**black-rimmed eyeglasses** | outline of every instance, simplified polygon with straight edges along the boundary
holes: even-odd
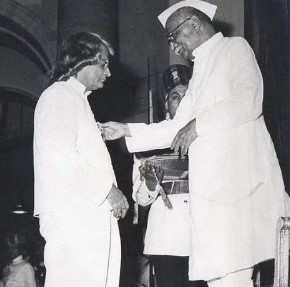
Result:
[[[176,27],[167,34],[167,39],[170,46],[172,47],[176,45],[176,31],[186,22],[192,18],[190,17],[188,18],[187,18],[183,21]]]

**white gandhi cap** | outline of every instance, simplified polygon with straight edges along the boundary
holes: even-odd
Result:
[[[185,7],[192,7],[204,13],[205,14],[212,20],[215,14],[217,7],[217,6],[204,1],[198,0],[185,0],[177,3],[171,6],[160,14],[158,17],[159,20],[165,29],[166,22],[170,16],[172,14],[177,10],[180,8]]]

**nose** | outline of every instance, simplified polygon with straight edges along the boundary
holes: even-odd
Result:
[[[111,73],[109,67],[107,67],[105,71],[105,75],[108,77],[112,76],[111,75]]]

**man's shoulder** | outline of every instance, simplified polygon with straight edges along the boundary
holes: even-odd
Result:
[[[242,47],[249,46],[249,44],[246,39],[240,36],[236,36],[232,37],[225,37],[226,41],[226,43],[229,45],[227,46],[234,47]]]
[[[61,102],[65,101],[66,103],[71,102],[73,102],[72,92],[69,86],[66,82],[62,81],[58,81],[60,82],[55,82],[47,88],[44,90],[39,99],[39,101],[38,105],[40,104],[53,102],[57,101]]]
[[[244,37],[240,36],[232,36],[234,37],[229,37],[230,41],[233,43],[249,44],[248,43],[247,41]]]
[[[240,56],[241,56],[250,52],[252,49],[246,39],[240,36],[236,36],[234,37],[225,37],[224,39],[224,43],[222,51],[224,52],[226,57],[228,58],[229,55]]]
[[[69,94],[70,90],[70,88],[67,82],[63,81],[57,81],[55,82],[45,89],[41,95],[41,97],[45,97],[48,95],[59,96]]]
[[[21,267],[24,272],[34,273],[34,269],[30,262],[26,261]]]

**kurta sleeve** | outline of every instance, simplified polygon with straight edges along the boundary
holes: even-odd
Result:
[[[131,137],[126,137],[126,142],[129,152],[135,152],[146,151],[156,149],[162,149],[170,147],[173,140],[178,131],[189,122],[192,118],[192,102],[190,90],[188,90],[177,109],[175,118],[172,120],[165,120],[158,123],[154,123],[149,125],[142,123],[132,123],[128,124],[131,133]]]
[[[224,76],[226,83],[220,83],[221,85],[225,84],[230,86],[230,95],[225,97],[223,100],[197,114],[196,119],[196,128],[198,136],[203,136],[220,131],[237,127],[249,121],[252,121],[258,118],[262,114],[263,84],[262,77],[253,52],[251,48],[244,39],[240,37],[233,39],[230,47],[226,54],[227,67],[228,67]],[[213,97],[215,91],[212,91]],[[218,85],[215,89],[219,89]]]
[[[81,197],[95,205],[99,205],[103,204],[112,186],[114,180],[101,148],[98,159],[85,157],[77,150],[78,132],[78,127],[76,118],[76,108],[75,100],[67,90],[64,89],[60,91],[50,90],[46,92],[41,99],[35,115],[35,128],[34,145],[35,167],[36,183],[40,193],[35,196],[41,196],[44,192],[46,196],[39,200],[46,200],[50,201],[52,197],[59,198],[55,202],[62,202],[66,205],[65,196],[68,200],[73,199],[76,201]],[[96,141],[96,148],[99,148]]]

